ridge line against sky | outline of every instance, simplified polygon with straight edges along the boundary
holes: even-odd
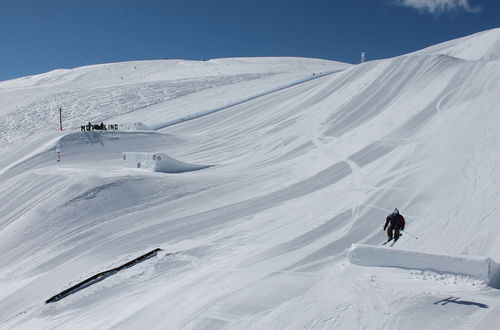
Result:
[[[347,0],[341,1],[319,0],[145,0],[85,0],[0,0],[0,81],[37,74],[61,68],[73,68],[87,65],[137,60],[182,58],[187,59],[204,59],[229,57],[288,56],[318,58],[358,64],[362,50],[368,60],[392,57],[412,52],[435,44],[500,26],[500,1],[478,0]]]

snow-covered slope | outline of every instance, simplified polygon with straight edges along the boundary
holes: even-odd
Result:
[[[478,256],[500,261],[499,167],[500,71],[498,29],[404,56],[352,66],[333,62],[302,59],[260,59],[222,60],[194,63],[172,63],[177,88],[164,85],[165,78],[153,62],[126,63],[83,68],[1,83],[3,123],[9,127],[0,154],[0,319],[4,328],[62,328],[305,329],[491,329],[500,322],[500,292],[480,279],[464,275],[392,268],[365,267],[348,263],[346,256],[352,244],[378,245],[386,239],[381,228],[389,211],[397,206],[407,219],[407,231],[394,247],[418,254]],[[156,173],[120,167],[123,152],[163,153],[181,162],[214,165],[200,170],[174,174]],[[61,105],[67,110],[77,97],[81,106],[71,108],[70,126],[77,127],[87,121],[143,122],[157,131],[49,132],[56,115],[44,116]],[[92,275],[121,264],[159,246],[164,252],[55,303],[45,304],[47,298]],[[122,86],[115,81],[144,65],[150,66],[147,82],[138,75]],[[23,124],[37,125],[41,120],[43,129],[29,130],[11,122],[17,108],[24,108]],[[145,101],[141,89],[150,92],[154,77],[160,77],[155,94],[176,96],[154,96],[154,101]],[[223,109],[201,117],[191,115],[212,109]],[[157,125],[182,117],[181,122],[173,126]],[[55,162],[55,148],[62,151],[62,162]],[[468,44],[478,49],[464,55]],[[213,73],[213,65],[222,71],[221,76]],[[57,105],[43,101],[57,97]]]
[[[36,133],[52,131],[59,127],[59,107],[63,108],[64,127],[75,129],[89,121],[96,122],[112,120],[117,123],[126,123],[138,116],[146,124],[156,124],[205,110],[225,106],[245,98],[267,92],[278,87],[313,77],[313,75],[322,74],[346,68],[350,64],[312,59],[288,58],[235,58],[204,61],[169,60],[129,62],[88,66],[70,70],[58,70],[35,76],[0,82],[0,148]],[[133,112],[131,116],[126,115]]]
[[[459,58],[472,61],[483,61],[500,60],[500,28],[484,31],[473,35],[446,42],[415,52],[414,54],[441,54]]]

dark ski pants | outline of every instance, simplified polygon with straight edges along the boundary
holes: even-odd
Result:
[[[397,240],[399,238],[400,234],[400,230],[401,226],[396,224],[396,225],[389,224],[387,231],[388,236],[388,240],[390,240],[394,237]]]

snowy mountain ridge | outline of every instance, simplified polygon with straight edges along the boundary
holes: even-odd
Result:
[[[493,329],[500,319],[499,291],[480,278],[457,272],[440,272],[430,266],[411,267],[412,250],[417,255],[461,255],[472,260],[500,260],[499,185],[500,138],[498,105],[500,92],[499,28],[431,47],[412,54],[355,65],[297,58],[227,59],[195,62],[183,61],[155,61],[108,64],[54,72],[0,83],[1,134],[0,169],[0,328],[26,328],[317,329],[471,329]],[[406,232],[393,247],[394,251],[411,251],[398,255],[397,267],[369,267],[347,261],[351,244],[362,244],[364,256],[376,258],[368,246],[378,246],[387,238],[381,227],[392,208],[398,207],[407,220]],[[165,154],[182,163],[214,165],[194,171],[170,174],[121,167],[124,153]],[[131,260],[155,248],[164,249],[159,255],[51,304],[43,303],[50,297],[91,276]],[[141,122],[149,126],[185,118],[176,125],[150,131],[79,132],[79,126],[89,121],[119,123]],[[62,105],[67,130],[58,133],[56,110]],[[219,108],[223,109],[197,118],[199,111]],[[62,162],[56,163],[56,148],[62,152]],[[432,264],[439,265],[439,257],[433,257]]]
[[[489,30],[477,33],[473,35],[446,42],[433,46],[424,49],[416,52],[413,54],[441,54],[472,61],[495,61],[500,60],[500,28]]]
[[[162,120],[160,116],[167,116],[165,122],[206,108],[219,107],[249,96],[266,92],[279,86],[288,84],[322,72],[347,68],[349,64],[321,60],[293,58],[234,58],[205,61],[167,60],[130,62],[96,65],[69,70],[58,70],[35,76],[0,82],[0,97],[2,101],[0,112],[0,149],[36,132],[48,132],[58,128],[58,110],[61,106],[64,110],[64,123],[66,128],[76,129],[88,121],[98,122],[112,118],[121,123],[130,120],[127,114],[145,108],[152,112],[152,107],[158,105],[160,109],[152,123]],[[200,98],[207,99],[202,105],[192,100]],[[142,121],[148,122],[144,115]],[[120,120],[119,116],[126,117]]]

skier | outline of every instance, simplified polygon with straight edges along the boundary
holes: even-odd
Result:
[[[393,211],[386,219],[385,225],[383,227],[384,232],[387,228],[388,240],[388,242],[392,240],[394,237],[394,241],[398,241],[400,234],[400,230],[404,230],[405,224],[405,220],[403,216],[399,214],[399,211],[396,207]]]

